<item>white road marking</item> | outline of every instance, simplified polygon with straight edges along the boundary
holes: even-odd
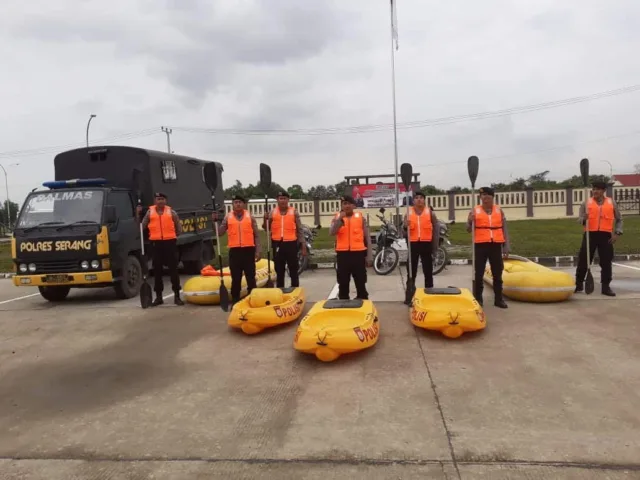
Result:
[[[331,291],[328,296],[327,299],[333,299],[337,298],[339,289],[339,285],[340,284],[336,283]]]
[[[612,264],[617,266],[631,269],[635,270],[640,271],[640,268],[638,267],[627,265],[617,263],[613,263],[612,261]]]
[[[40,295],[39,293],[35,293],[33,294],[32,294],[24,296],[11,299],[2,301],[0,301],[0,305],[28,298],[35,296]]]

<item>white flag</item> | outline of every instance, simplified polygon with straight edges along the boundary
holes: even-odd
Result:
[[[398,42],[398,28],[396,4],[395,4],[394,0],[390,0],[391,4],[391,11],[392,19],[391,18],[392,25],[392,33],[393,39],[395,42],[396,49],[397,51],[399,47]]]

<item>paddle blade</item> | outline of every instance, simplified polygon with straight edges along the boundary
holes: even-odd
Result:
[[[590,269],[589,268],[585,281],[585,294],[589,294],[593,293],[594,289],[594,279]]]
[[[271,176],[271,170],[269,166],[261,162],[260,167],[260,183],[263,190],[266,190],[270,188],[272,183]]]
[[[140,291],[140,297],[141,307],[144,309],[148,308],[152,302],[152,290],[150,285],[145,280],[141,286]]]
[[[220,291],[219,289],[220,297],[220,303],[221,309],[225,312],[229,312],[229,294],[226,286],[223,281],[223,272],[221,269],[220,274]]]
[[[587,187],[589,183],[589,161],[587,158],[583,158],[580,162],[580,170],[584,186]]]
[[[473,188],[475,188],[475,182],[476,182],[479,170],[479,160],[477,156],[470,156],[468,159],[468,174]]]
[[[203,178],[206,185],[210,192],[215,193],[218,186],[218,170],[217,165],[213,162],[208,162],[203,167]]]
[[[402,164],[400,169],[401,177],[403,184],[404,185],[406,190],[409,190],[413,176],[412,165],[408,163],[403,163],[405,164]]]
[[[414,294],[415,296],[415,290],[416,290],[414,282],[409,276],[407,280],[405,296],[405,301],[404,303],[409,306],[412,305]]]

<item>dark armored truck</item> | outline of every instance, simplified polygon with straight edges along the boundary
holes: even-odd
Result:
[[[139,294],[142,278],[140,229],[135,211],[139,200],[143,207],[142,216],[153,202],[155,192],[164,192],[168,197],[168,203],[180,216],[183,232],[178,238],[179,259],[187,274],[197,274],[214,256],[215,235],[211,219],[212,208],[224,215],[224,194],[222,184],[222,165],[216,162],[218,178],[214,201],[204,181],[203,168],[207,162],[195,158],[132,147],[107,146],[75,149],[58,154],[54,160],[55,180],[43,184],[46,189],[33,190],[23,203],[16,225],[12,242],[12,256],[16,274],[13,281],[16,286],[37,286],[42,296],[50,301],[63,301],[72,288],[92,288],[113,286],[119,298],[131,298]],[[150,258],[149,232],[144,232],[146,259]]]

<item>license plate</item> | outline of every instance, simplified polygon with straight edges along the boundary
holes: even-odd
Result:
[[[68,281],[68,276],[66,275],[46,275],[45,278],[45,282],[48,283],[64,283]]]

